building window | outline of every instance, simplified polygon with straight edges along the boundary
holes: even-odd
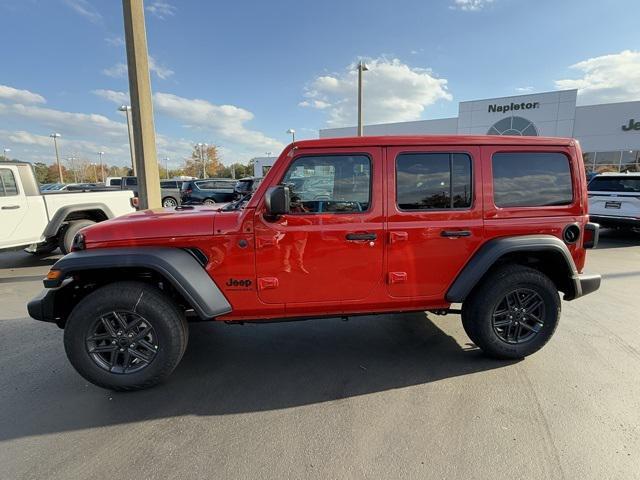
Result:
[[[609,151],[605,152],[596,152],[594,171],[598,173],[609,172],[616,172],[620,171],[621,151]]]
[[[636,150],[634,151],[630,150],[626,150],[622,152],[621,162],[621,166],[620,171],[627,172],[625,171],[636,172],[640,172],[640,150]]]
[[[436,209],[469,208],[471,204],[471,159],[469,155],[460,153],[408,153],[398,155],[396,162],[396,201],[399,208],[403,210],[425,210]]]
[[[568,158],[563,153],[529,153],[511,152],[494,154],[492,159],[494,190],[494,204],[499,207],[521,207],[566,205],[572,203],[572,187],[570,169]]]
[[[593,152],[587,152],[583,153],[583,161],[586,173],[590,173],[594,171],[595,157],[595,153]]]
[[[504,118],[495,123],[487,132],[488,135],[503,135],[526,136],[538,136],[538,132],[534,124],[530,121],[522,117],[516,116],[512,116],[510,117]]]

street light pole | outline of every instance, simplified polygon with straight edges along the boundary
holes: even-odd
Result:
[[[363,136],[363,79],[362,79],[364,71],[368,71],[368,68],[364,62],[360,61],[358,65],[358,119],[357,136]]]
[[[164,160],[165,160],[166,178],[169,179],[169,170],[168,163],[170,159],[169,157],[165,157]]]
[[[295,143],[295,133],[296,133],[295,129],[291,129],[291,128],[287,130],[286,133],[291,134],[292,138],[292,143]]]
[[[127,105],[122,105],[117,109],[120,111],[125,112],[126,117],[129,140],[130,152],[131,162],[133,175],[136,176],[135,148],[133,132],[132,127],[131,110],[131,106]]]
[[[103,160],[103,156],[105,152],[103,151],[96,152],[98,153],[101,173],[102,182],[104,183],[105,182],[105,178]]]
[[[49,135],[52,139],[53,137],[55,151],[60,183],[64,183],[64,182],[61,165],[60,162],[59,154],[57,142],[57,138],[61,138],[61,134],[57,133],[53,133]]]
[[[72,156],[68,159],[70,162],[72,171],[74,178],[74,182],[77,183],[78,183],[77,171],[76,172],[75,163],[76,158]]]
[[[198,142],[197,147],[199,147],[199,151],[203,167],[203,179],[207,177],[206,172],[206,160],[204,154],[204,147],[205,147],[209,146],[205,143],[199,143]]]
[[[3,156],[4,156],[6,160],[10,160],[8,156],[6,155],[12,150],[9,148],[4,148],[3,151]]]

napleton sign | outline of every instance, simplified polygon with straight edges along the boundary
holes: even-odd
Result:
[[[499,112],[500,113],[505,113],[510,111],[535,109],[539,108],[540,104],[539,102],[529,102],[515,103],[511,102],[510,104],[501,105],[493,104],[488,105],[488,112],[491,113]]]

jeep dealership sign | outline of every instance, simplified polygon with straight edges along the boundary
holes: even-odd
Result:
[[[629,120],[628,124],[624,125],[622,125],[622,131],[640,130],[640,121],[636,121],[633,118]]]

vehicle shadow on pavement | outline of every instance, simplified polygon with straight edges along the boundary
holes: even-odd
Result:
[[[339,319],[322,319],[288,323],[229,325],[211,322],[190,325],[190,344],[180,365],[165,384],[146,391],[127,393],[116,393],[100,389],[84,381],[67,363],[59,343],[62,339],[53,331],[50,336],[48,357],[37,356],[28,366],[20,362],[23,374],[15,373],[14,390],[1,393],[3,407],[0,411],[0,441],[13,438],[188,415],[212,416],[273,410],[319,403],[407,387],[498,368],[514,363],[487,359],[473,346],[461,347],[455,339],[441,330],[422,313],[357,317],[345,322]],[[459,321],[455,316],[444,321]]]
[[[599,249],[625,248],[632,247],[640,243],[640,233],[628,230],[601,229],[598,244],[596,248]]]

